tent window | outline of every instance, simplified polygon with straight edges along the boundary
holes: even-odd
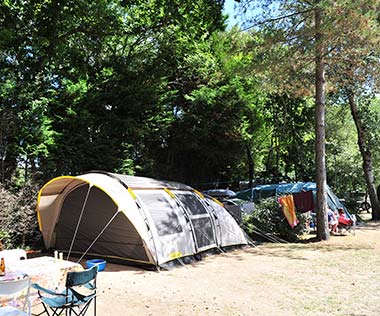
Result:
[[[192,219],[193,224],[197,242],[198,248],[201,248],[209,245],[213,243],[214,243],[214,235],[213,230],[210,219],[208,218],[199,218],[197,219]]]
[[[184,194],[178,194],[177,196],[178,198],[181,202],[186,210],[188,214],[194,215],[207,214],[207,211],[203,205],[195,195],[191,193],[186,193]]]
[[[137,194],[142,200],[147,209],[151,215],[155,224],[157,231],[160,236],[175,234],[181,233],[183,231],[177,214],[169,202],[164,195],[159,193],[146,191],[147,192],[141,191]]]

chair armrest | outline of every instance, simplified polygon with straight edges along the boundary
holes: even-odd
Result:
[[[90,290],[96,290],[97,289],[95,285],[91,283],[86,283],[88,284],[84,284],[84,288],[85,287]]]
[[[65,293],[59,293],[42,287],[36,283],[32,283],[34,284],[31,284],[31,287],[38,290],[39,292],[43,292],[48,294],[50,295],[61,296],[65,296]]]

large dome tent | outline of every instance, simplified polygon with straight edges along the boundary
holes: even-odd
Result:
[[[210,197],[205,196],[188,186],[180,183],[102,172],[91,172],[80,176],[63,176],[53,179],[44,185],[39,193],[37,207],[39,226],[47,249],[56,249],[69,254],[86,255],[113,259],[122,262],[155,267],[166,267],[176,260],[180,261],[206,251],[247,244],[247,240],[242,230],[220,202]]]

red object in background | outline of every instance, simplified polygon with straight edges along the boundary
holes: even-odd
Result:
[[[347,226],[352,224],[352,220],[350,219],[348,219],[343,216],[339,216],[338,221],[339,224],[345,225]]]

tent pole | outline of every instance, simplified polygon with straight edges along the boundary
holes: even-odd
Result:
[[[118,209],[114,215],[111,218],[108,222],[96,237],[94,240],[82,255],[78,260],[77,263],[79,263],[95,243],[100,237],[107,228],[116,217],[119,214],[120,210]]]

